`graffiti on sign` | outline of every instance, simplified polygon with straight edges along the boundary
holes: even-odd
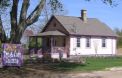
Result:
[[[21,66],[23,62],[23,49],[21,44],[3,44],[2,46],[3,50],[2,55],[2,60],[3,66]]]

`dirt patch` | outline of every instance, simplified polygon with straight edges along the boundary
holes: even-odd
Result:
[[[109,68],[105,71],[96,71],[87,73],[87,72],[85,73],[81,72],[75,73],[69,72],[71,73],[67,73],[59,72],[61,73],[57,72],[53,72],[45,70],[38,69],[28,68],[19,70],[21,69],[8,69],[6,70],[0,69],[0,78],[122,78],[122,67],[117,68],[115,67],[113,68]]]
[[[122,55],[122,48],[118,48],[117,51],[117,55]]]
[[[122,67],[116,68],[117,67],[112,68],[108,68],[104,71],[99,71],[89,72],[77,71],[79,72],[71,71],[57,71],[53,68],[51,68],[50,69],[49,64],[44,63],[44,64],[33,61],[36,63],[32,63],[31,61],[31,63],[28,61],[27,60],[25,65],[24,63],[24,66],[20,68],[12,68],[4,69],[0,69],[0,78],[122,78]],[[50,66],[52,64],[51,62]],[[71,67],[71,64],[70,65]]]

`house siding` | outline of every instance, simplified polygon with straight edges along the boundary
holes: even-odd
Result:
[[[94,37],[96,38],[92,37],[90,38],[91,42],[90,40],[90,47],[86,47],[86,38],[88,37],[81,37],[80,40],[80,47],[76,47],[77,43],[76,39],[77,41],[77,38],[75,37],[70,37],[70,55],[115,55],[116,53],[116,39],[114,38],[106,38],[106,47],[102,47],[102,38],[100,37]]]

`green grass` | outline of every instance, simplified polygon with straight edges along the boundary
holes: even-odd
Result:
[[[104,70],[106,68],[117,67],[122,66],[122,57],[88,57],[90,58],[86,58],[86,64],[82,65],[81,64],[67,63],[63,62],[58,64],[55,64],[50,67],[54,68],[53,67],[57,70],[66,71],[89,71]]]
[[[40,71],[45,70],[49,71],[49,72],[51,71],[52,73],[52,71],[56,73],[57,72],[88,72],[92,71],[103,70],[107,68],[116,67],[122,67],[122,57],[89,57],[87,58],[86,59],[86,63],[84,64],[79,64],[66,62],[56,63],[44,63],[44,64],[37,61],[36,60],[30,63],[28,60],[26,61],[25,62],[23,66],[24,67],[22,67],[19,69],[0,69],[0,73],[16,74],[20,75],[24,73],[30,73],[34,72],[31,70],[31,71],[28,69],[34,69],[35,72],[37,69],[37,73],[40,69]]]

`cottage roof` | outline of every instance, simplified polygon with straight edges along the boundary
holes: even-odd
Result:
[[[59,31],[55,30],[56,31],[49,31],[43,32],[38,34],[38,36],[65,36],[65,34]]]
[[[25,30],[23,35],[26,36],[33,36],[34,34],[35,33],[31,30],[25,29],[27,30]]]
[[[62,25],[69,33],[69,34],[76,35],[88,35],[92,36],[90,35],[97,36],[115,36],[116,38],[117,35],[104,23],[95,18],[87,18],[87,22],[84,22],[80,17],[66,16],[59,16],[55,15],[51,17],[55,17]]]

